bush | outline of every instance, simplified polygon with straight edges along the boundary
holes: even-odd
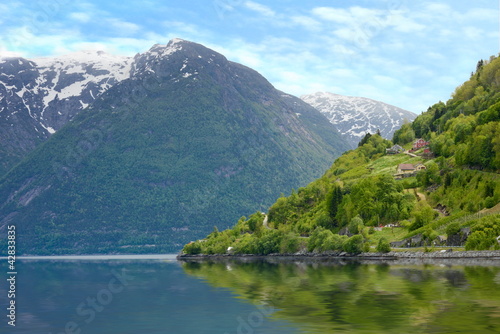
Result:
[[[412,223],[411,222],[407,220],[402,220],[404,221],[400,221],[399,223],[401,227],[408,228],[410,227]]]
[[[416,220],[412,223],[410,225],[408,229],[410,232],[418,229],[422,227],[423,227],[423,222],[420,220],[414,219]]]
[[[332,234],[332,235],[327,237],[324,241],[320,248],[322,251],[342,251],[343,249],[343,244],[347,238],[347,236],[343,236],[336,234]]]
[[[383,253],[387,253],[391,251],[390,243],[388,242],[386,238],[381,238],[378,243],[376,248],[377,252]]]
[[[500,215],[485,217],[477,221],[477,223],[473,226],[472,230],[472,234],[469,236],[465,245],[466,250],[489,250],[493,248],[496,249],[500,248],[498,244],[496,239],[500,234]]]
[[[422,235],[424,239],[430,242],[436,239],[439,235],[436,231],[429,227],[428,227],[423,231]]]
[[[446,227],[446,233],[448,236],[453,235],[460,233],[460,227],[459,223],[455,222],[451,223]]]
[[[351,234],[359,234],[363,228],[364,227],[363,223],[363,219],[358,215],[356,217],[352,218],[348,226],[348,229]]]
[[[293,233],[289,233],[285,235],[284,235],[281,241],[280,246],[280,253],[295,253],[299,251],[300,247],[300,237]]]
[[[256,212],[250,216],[248,222],[249,231],[257,233],[261,231],[263,227],[263,223],[265,216],[265,215],[260,212]]]
[[[201,253],[202,249],[201,245],[199,241],[195,242],[192,242],[184,246],[183,251],[186,254],[194,255],[199,254]]]
[[[495,197],[487,197],[484,202],[484,206],[489,209],[490,208],[491,208],[497,204],[497,203],[494,198]]]
[[[311,252],[315,250],[316,249],[321,251],[322,246],[325,242],[325,240],[334,235],[333,234],[330,230],[327,230],[322,227],[317,227],[314,231],[309,238],[307,247],[309,252]]]
[[[488,250],[496,243],[496,239],[493,237],[486,234],[485,232],[481,231],[476,231],[469,236],[465,245],[465,249],[468,250]]]
[[[414,213],[415,219],[415,220],[410,226],[408,231],[412,231],[422,227],[428,224],[429,223],[437,216],[437,212],[432,209],[428,204],[419,204],[419,206]]]
[[[267,255],[273,253],[279,253],[280,249],[280,245],[283,237],[282,233],[276,230],[266,230],[259,239],[258,237],[255,244],[255,254],[263,255]]]
[[[234,245],[234,250],[232,251],[236,254],[255,254],[256,252],[256,238],[252,235],[248,234],[244,234]]]
[[[363,252],[363,248],[364,240],[362,236],[360,235],[354,235],[346,240],[343,245],[343,250],[348,253],[355,254],[359,254]]]

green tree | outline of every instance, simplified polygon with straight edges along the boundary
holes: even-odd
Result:
[[[343,249],[345,252],[353,254],[359,254],[363,252],[364,246],[363,248],[364,243],[364,239],[363,236],[358,234],[353,236],[349,238],[344,242]]]
[[[358,147],[360,147],[368,143],[369,140],[372,136],[369,132],[365,134],[365,135],[359,143],[358,142]]]
[[[358,215],[352,219],[349,224],[348,227],[349,232],[353,234],[359,234],[363,228],[364,227],[363,220],[360,216],[361,215]]]
[[[460,226],[458,222],[452,222],[454,223],[450,223],[446,228],[446,233],[448,236],[458,234],[460,231]]]
[[[193,255],[199,254],[202,252],[202,248],[201,245],[199,241],[195,242],[192,242],[185,245],[182,251],[183,253]]]
[[[395,132],[393,136],[393,142],[396,144],[403,145],[411,142],[415,140],[415,132],[412,127],[411,123],[407,120],[405,119],[401,128],[396,131]]]
[[[422,227],[426,225],[432,221],[436,216],[437,212],[432,209],[428,204],[423,202],[419,202],[417,205],[416,209],[413,214],[415,218],[414,222],[410,225],[409,230],[412,231]]]
[[[339,207],[342,202],[343,196],[341,187],[337,184],[335,184],[332,189],[328,194],[326,198],[326,202],[327,210],[331,218],[335,220],[336,222],[336,218],[338,211]]]
[[[260,212],[256,212],[249,217],[248,224],[249,229],[251,232],[258,233],[262,231],[263,227],[263,223],[265,216],[264,214]]]
[[[376,251],[382,253],[387,253],[391,251],[391,248],[389,243],[386,238],[380,238],[376,248]]]

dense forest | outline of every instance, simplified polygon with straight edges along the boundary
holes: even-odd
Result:
[[[464,249],[499,249],[496,238],[500,233],[500,93],[500,58],[492,57],[487,61],[481,60],[469,80],[456,89],[449,101],[435,104],[410,123],[406,123],[394,135],[392,142],[368,133],[356,149],[347,152],[336,160],[323,176],[305,187],[294,190],[290,196],[282,196],[271,206],[266,214],[257,212],[248,218],[242,217],[233,228],[221,232],[216,229],[204,239],[185,245],[183,252],[190,254],[216,254],[229,252],[243,254],[295,253],[301,251],[342,251],[353,253],[372,251],[386,252],[390,250],[389,242],[420,236],[426,245],[435,245],[452,236],[468,234]],[[394,177],[397,166],[403,164],[423,164],[424,168],[410,176],[399,180]],[[398,143],[413,154],[387,154],[387,149]],[[420,138],[429,143],[427,147],[413,150],[413,142]],[[392,228],[382,226],[398,226]]]

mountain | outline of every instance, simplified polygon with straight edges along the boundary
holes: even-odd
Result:
[[[214,231],[203,239],[186,245],[183,250],[188,254],[204,254],[225,253],[231,246],[231,252],[237,254],[256,254],[314,252],[358,253],[371,251],[388,252],[391,244],[396,247],[425,246],[429,252],[436,246],[465,246],[465,250],[485,250],[500,249],[497,238],[500,233],[500,81],[500,57],[491,57],[489,61],[480,61],[470,79],[458,87],[447,102],[438,102],[416,118],[412,123],[407,123],[395,132],[393,140],[407,149],[414,148],[415,139],[422,138],[429,142],[428,147],[418,147],[410,154],[388,154],[386,150],[395,144],[377,134],[367,137],[363,144],[339,157],[322,177],[295,191],[289,196],[281,196],[264,214],[261,209],[247,218],[238,220],[233,228],[222,231]]]
[[[130,77],[117,82],[31,153],[0,181],[0,232],[10,224],[16,224],[18,254],[169,252],[177,251],[186,242],[209,232],[214,226],[227,227],[231,221],[258,208],[266,208],[279,193],[308,183],[325,170],[348,146],[334,127],[318,111],[299,99],[277,90],[261,75],[248,67],[228,61],[224,56],[199,44],[176,39],[165,45],[156,45],[146,52],[136,55],[130,63]],[[118,69],[125,69],[129,60]]]
[[[0,153],[2,157],[0,164],[0,176],[6,172],[39,144],[64,125],[80,111],[89,105],[101,94],[115,84],[129,77],[131,68],[132,58],[109,55],[103,52],[79,52],[60,57],[29,60],[22,58],[8,58],[0,59]]]
[[[415,119],[417,115],[409,111],[381,102],[366,98],[346,96],[325,92],[318,92],[316,93],[302,96],[301,99],[314,107],[324,114],[348,140],[352,148],[355,148],[366,133],[375,134],[379,129],[382,136],[388,139],[392,138],[395,131],[401,127],[405,120],[409,122]]]

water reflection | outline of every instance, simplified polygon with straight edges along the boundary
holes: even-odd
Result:
[[[272,263],[257,261],[244,263],[215,261],[198,263],[189,262],[182,265],[187,274],[203,279],[212,286],[228,288],[241,298],[256,304],[272,304],[277,310],[271,317],[295,323],[305,333],[450,333],[454,332],[473,333],[497,333],[500,329],[500,286],[499,282],[500,268],[495,266],[394,265],[382,264],[336,263],[313,264],[304,262],[290,263]]]
[[[198,279],[186,274],[179,264],[171,259],[109,259],[95,258],[83,260],[21,260],[17,262],[18,275],[16,300],[17,310],[17,323],[14,329],[8,326],[6,321],[0,322],[0,333],[33,334],[85,333],[100,334],[120,334],[157,333],[190,334],[195,333],[218,334],[247,333],[246,329],[250,328],[255,333],[265,334],[284,333],[295,333],[294,329],[282,321],[271,321],[267,318],[274,312],[274,308],[262,308],[234,299],[234,295],[226,289],[214,289]],[[6,284],[0,284],[0,310],[6,310]],[[6,272],[5,264],[0,264],[0,270]],[[0,312],[1,317],[6,319],[5,312]]]

